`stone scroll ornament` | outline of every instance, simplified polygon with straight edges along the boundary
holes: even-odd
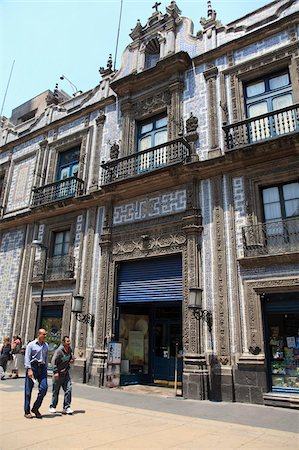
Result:
[[[117,159],[119,154],[119,145],[115,142],[110,148],[110,159],[113,160]]]

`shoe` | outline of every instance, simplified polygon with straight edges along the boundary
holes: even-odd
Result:
[[[55,412],[56,414],[56,408],[55,408],[51,406],[49,408],[49,412],[54,414]]]
[[[33,409],[31,410],[33,414],[34,413],[36,417],[37,418],[41,419],[42,417],[42,416],[38,409]]]
[[[5,376],[1,376],[1,380],[5,380]]]
[[[72,415],[74,411],[69,407],[65,409],[63,409],[63,414]]]
[[[29,412],[30,413],[26,413],[25,412],[24,417],[28,419],[32,419],[33,417],[31,413]]]

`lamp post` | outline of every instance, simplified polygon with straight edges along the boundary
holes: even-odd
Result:
[[[42,274],[42,280],[40,298],[38,314],[37,323],[37,329],[36,331],[42,327],[42,309],[44,294],[45,283],[46,275],[47,264],[48,254],[48,247],[38,240],[33,240],[31,245],[35,248],[39,248],[40,250],[44,250],[44,260]]]
[[[84,296],[77,294],[72,296],[74,297],[73,298],[72,311],[75,315],[76,320],[82,323],[89,324],[93,330],[94,326],[94,321],[95,323],[94,315],[89,313],[85,314],[82,314]]]
[[[198,319],[200,319],[206,322],[210,333],[211,333],[212,329],[213,319],[211,311],[204,309],[202,309],[202,294],[203,290],[198,287],[194,287],[189,289],[188,307],[193,311],[194,316]]]

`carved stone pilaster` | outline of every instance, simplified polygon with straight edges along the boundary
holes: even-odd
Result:
[[[84,296],[83,308],[82,313],[85,314],[89,313],[89,306],[90,288],[92,271],[93,255],[94,233],[95,228],[96,224],[96,207],[89,210],[86,220],[87,220],[87,230],[88,228],[87,235],[85,241],[86,250],[85,254],[85,258],[83,262],[84,266],[84,277],[81,281],[81,291]],[[86,348],[87,324],[81,324],[80,328],[78,344],[78,350],[84,351]]]
[[[106,118],[106,116],[102,110],[99,112],[99,116],[96,119],[96,123],[95,150],[92,168],[92,179],[91,183],[90,190],[93,191],[97,190],[99,187],[99,170],[101,159],[101,148],[102,144],[103,130]]]
[[[37,160],[34,175],[33,187],[38,187],[44,184],[46,173],[47,158],[48,142],[45,138],[44,140],[39,143],[39,148],[37,156]]]
[[[197,131],[198,123],[198,119],[195,115],[194,117],[192,111],[190,115],[190,116],[186,121],[186,132],[185,137],[187,141],[190,145],[191,149],[190,162],[195,162],[199,160],[199,156],[197,155],[195,147],[195,142],[199,139],[199,135]]]
[[[213,217],[215,237],[216,264],[215,269],[215,288],[214,290],[217,294],[217,299],[215,299],[215,304],[217,317],[215,318],[217,332],[218,346],[218,357],[220,362],[225,365],[230,363],[229,334],[228,309],[227,289],[226,282],[226,264],[224,223],[222,189],[223,191],[222,178],[220,176],[214,180],[214,199],[215,203]]]
[[[207,83],[208,101],[208,106],[209,130],[210,148],[215,152],[216,149],[219,148],[218,123],[218,113],[217,102],[216,85],[218,74],[218,67],[213,66],[205,71],[204,76]]]
[[[170,81],[169,89],[171,94],[171,104],[169,114],[169,140],[176,139],[182,130],[182,95],[184,86],[183,81],[179,79],[174,79],[176,80]]]
[[[134,151],[134,133],[133,129],[134,125],[133,110],[132,102],[129,100],[125,100],[127,101],[122,101],[121,105],[122,115],[122,147],[120,157],[127,156]]]
[[[92,364],[90,370],[90,383],[98,386],[104,382],[104,369],[106,365],[107,326],[108,293],[109,287],[109,282],[111,274],[110,269],[111,253],[112,237],[111,233],[112,213],[112,205],[109,205],[106,211],[105,221],[101,237],[100,244],[102,252],[101,259],[101,277],[99,289],[97,315],[95,321],[95,350]]]

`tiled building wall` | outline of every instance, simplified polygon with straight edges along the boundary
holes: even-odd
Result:
[[[30,156],[32,157],[20,161],[15,163],[14,165],[10,188],[7,206],[6,207],[6,213],[14,210],[23,208],[28,207],[30,202],[32,185],[33,181],[35,161],[35,155]]]
[[[1,333],[0,338],[0,342],[2,342],[4,336],[9,335],[11,331],[13,310],[18,286],[18,277],[20,269],[22,251],[24,243],[24,230],[12,230],[2,235],[0,250],[0,327]]]
[[[186,191],[184,189],[171,192],[165,193],[151,197],[135,200],[129,203],[115,206],[113,214],[113,225],[118,225],[142,220],[146,220],[157,217],[176,213],[184,211],[186,208]]]

